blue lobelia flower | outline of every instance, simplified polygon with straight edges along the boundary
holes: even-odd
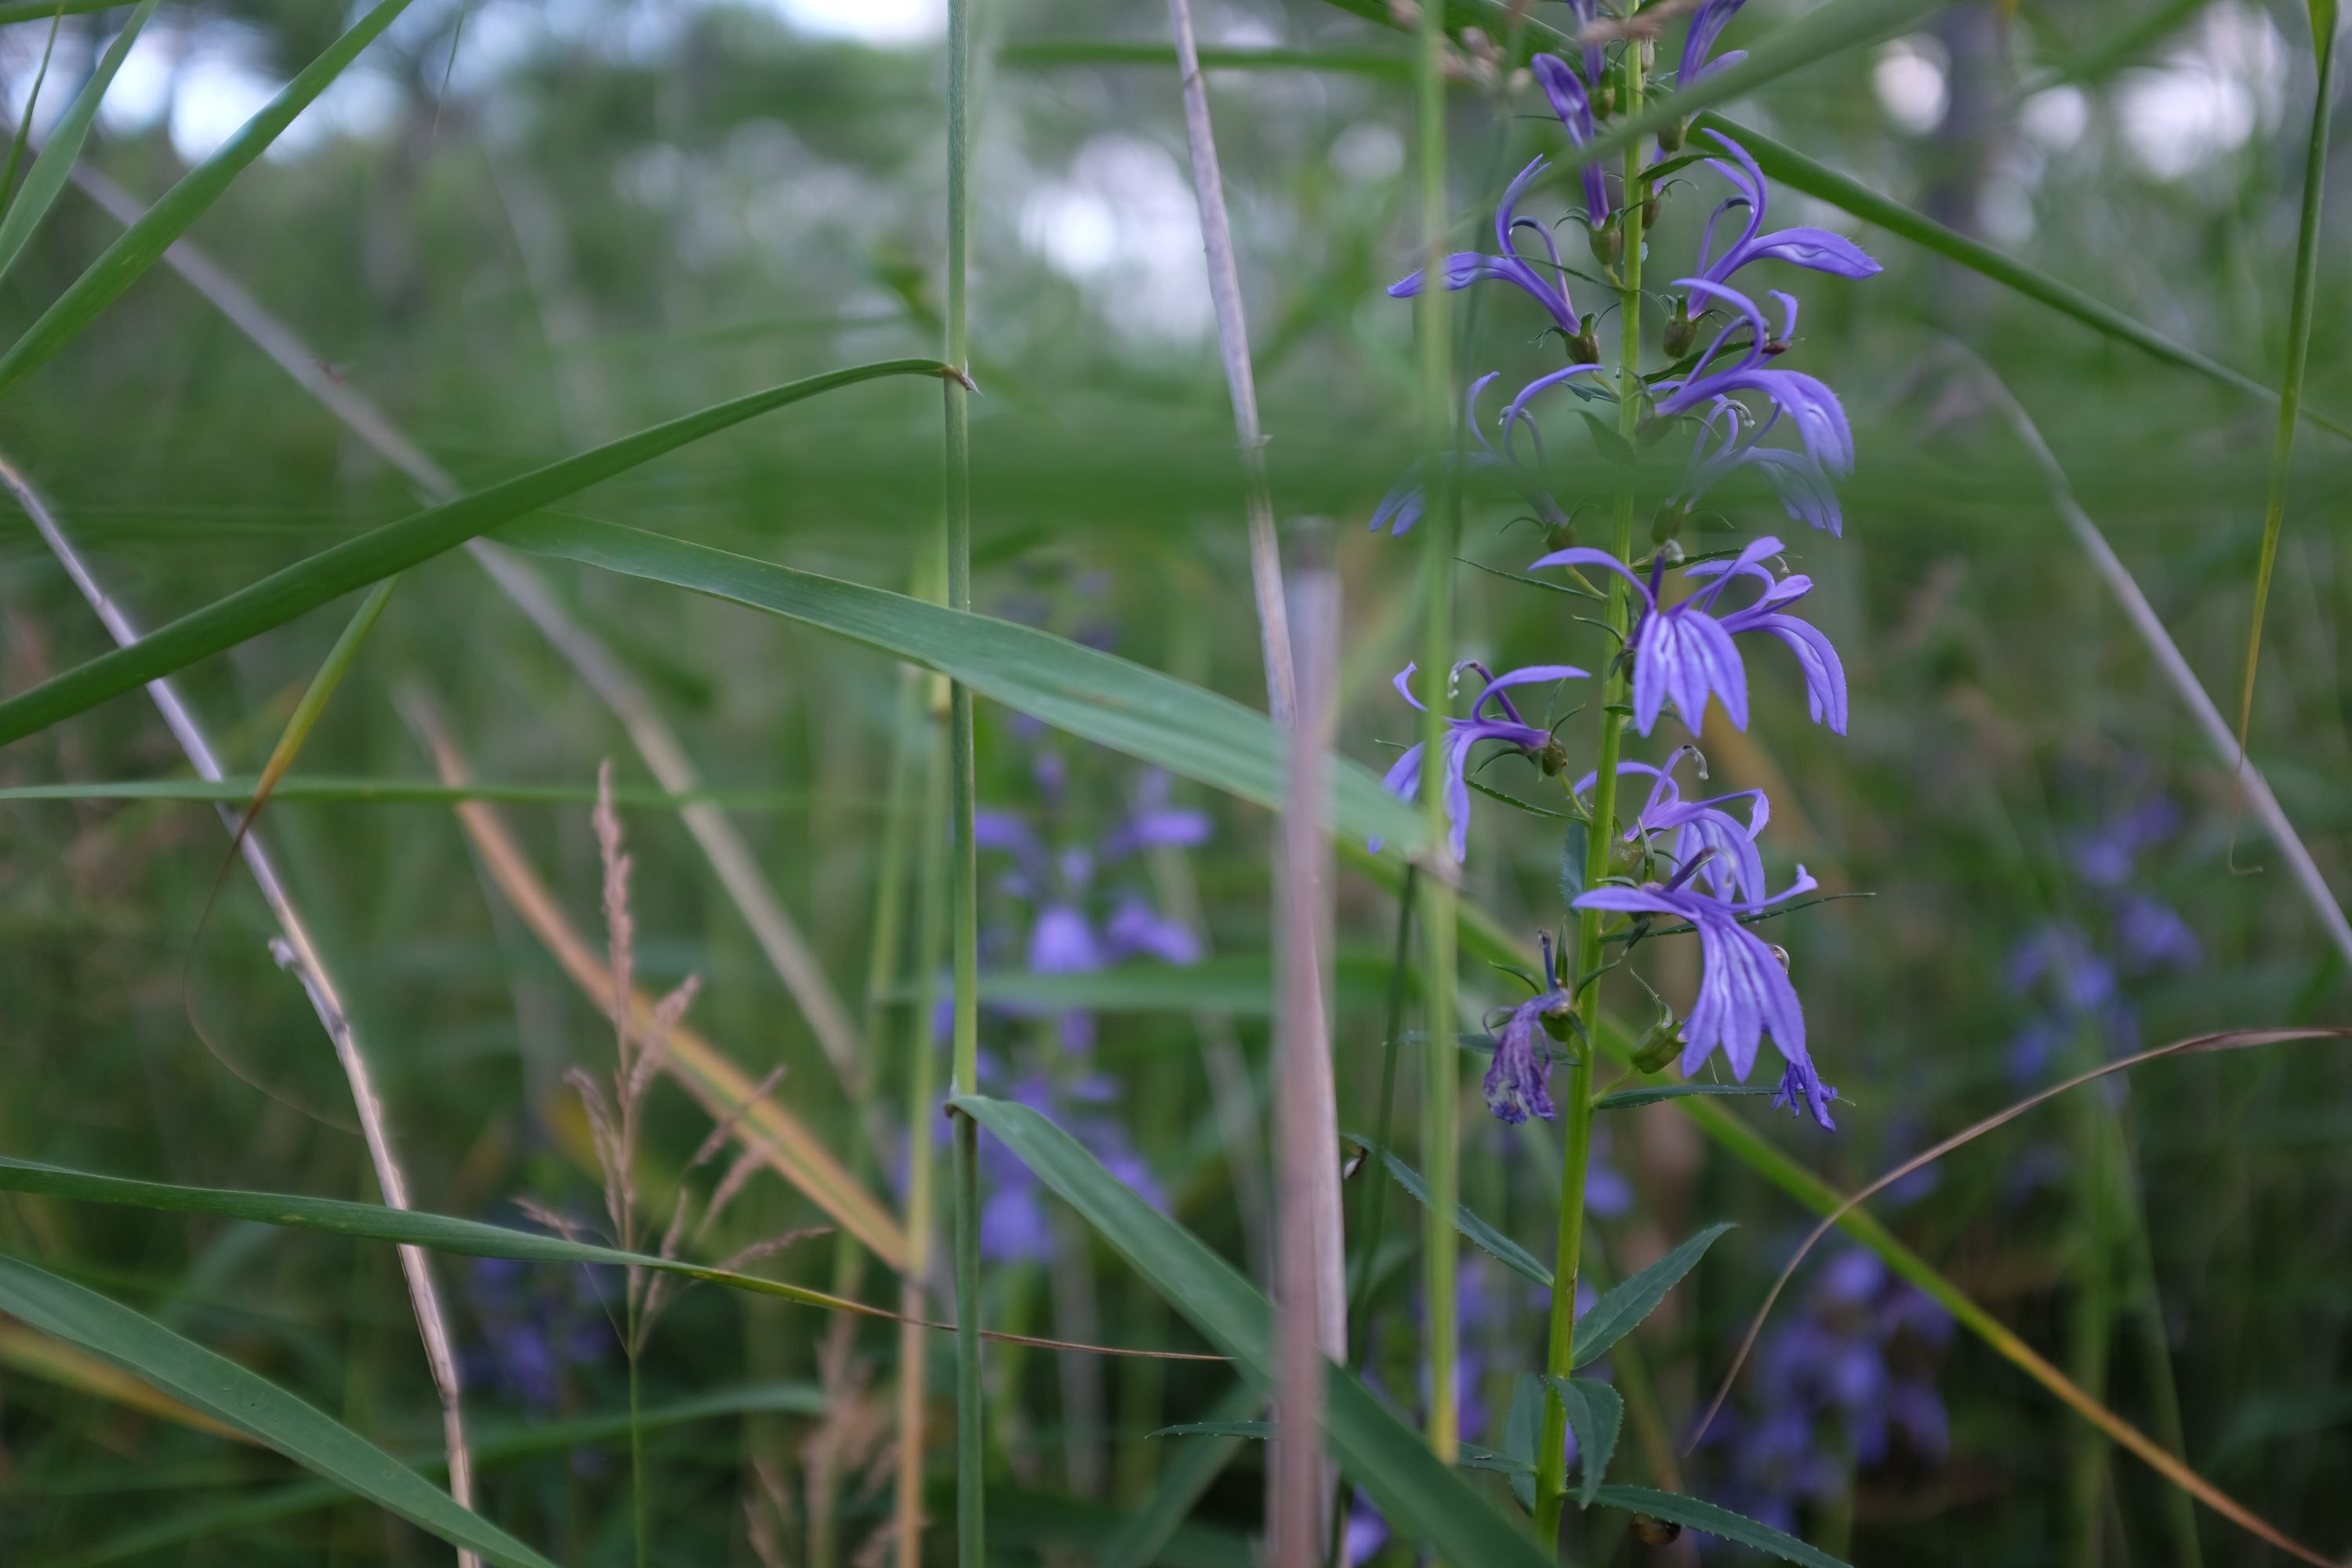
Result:
[[[1582,335],[1583,322],[1574,307],[1564,284],[1564,266],[1548,228],[1538,221],[1517,216],[1517,203],[1530,183],[1548,167],[1548,160],[1538,155],[1509,184],[1495,216],[1496,254],[1470,251],[1454,253],[1444,261],[1445,288],[1454,291],[1480,281],[1499,280],[1513,283],[1542,305],[1562,334],[1574,343]],[[1392,298],[1404,299],[1417,296],[1425,285],[1425,269],[1420,268],[1391,286],[1386,292]],[[1518,252],[1517,233],[1523,229],[1535,235],[1544,247],[1542,263],[1532,262]],[[1587,170],[1588,188],[1594,173]]]
[[[1547,1121],[1556,1119],[1556,1109],[1548,1090],[1553,1063],[1549,1040],[1541,1025],[1543,1016],[1568,1011],[1572,1002],[1567,990],[1555,989],[1543,992],[1513,1007],[1497,1037],[1497,1046],[1482,1086],[1489,1110],[1505,1124],[1522,1124],[1530,1113]]]
[[[1762,234],[1769,190],[1759,166],[1739,142],[1712,129],[1702,133],[1730,154],[1731,162],[1711,158],[1706,163],[1732,184],[1734,194],[1719,202],[1704,227],[1696,268],[1699,278],[1719,286],[1750,261],[1771,258],[1849,279],[1863,279],[1884,270],[1879,263],[1851,240],[1828,229],[1803,226]],[[1745,212],[1741,233],[1717,256],[1713,252],[1718,222],[1736,208]]]
[[[1466,769],[1473,750],[1480,742],[1499,740],[1553,772],[1558,772],[1557,745],[1549,731],[1528,723],[1507,694],[1510,688],[1586,677],[1586,670],[1563,665],[1522,667],[1496,677],[1475,659],[1454,667],[1475,670],[1485,682],[1466,718],[1448,717],[1444,760],[1444,799],[1453,853],[1457,861],[1465,858],[1469,805]],[[1417,743],[1405,752],[1384,777],[1383,784],[1391,793],[1409,801],[1418,797],[1424,749]],[[1396,689],[1416,710],[1426,710],[1409,686],[1418,664],[1410,664],[1392,679]],[[1374,839],[1370,847],[1377,852],[1381,841]]]
[[[1539,480],[1538,475],[1518,461],[1515,453],[1495,448],[1479,427],[1476,406],[1481,395],[1501,374],[1489,372],[1471,384],[1465,401],[1465,428],[1476,443],[1476,449],[1447,456],[1464,472],[1496,471],[1509,480],[1535,512],[1538,521],[1548,528],[1564,527],[1569,521]],[[1373,532],[1387,525],[1392,536],[1403,536],[1420,521],[1425,507],[1423,461],[1414,461],[1379,504],[1369,526]],[[1539,437],[1535,469],[1543,466]]]
[[[1687,515],[1706,493],[1736,470],[1745,468],[1759,468],[1774,489],[1790,518],[1835,536],[1842,533],[1842,511],[1830,474],[1806,451],[1762,444],[1782,416],[1776,405],[1760,420],[1742,404],[1727,396],[1714,404],[1701,417],[1682,485],[1665,504]]]
[[[1675,88],[1685,91],[1709,73],[1727,67],[1745,58],[1745,51],[1732,51],[1710,61],[1709,57],[1726,26],[1741,7],[1745,0],[1702,0],[1689,26],[1675,78]]]
[[[1725,302],[1738,313],[1722,327],[1686,374],[1654,383],[1658,414],[1668,417],[1717,407],[1723,400],[1746,393],[1762,396],[1794,424],[1807,456],[1828,475],[1843,479],[1853,471],[1853,451],[1851,429],[1840,403],[1829,385],[1804,373],[1769,367],[1764,362],[1794,336],[1799,305],[1793,297],[1775,289],[1771,296],[1783,306],[1784,324],[1780,336],[1771,335],[1762,310],[1745,294],[1703,276],[1675,280],[1691,298]],[[1744,326],[1749,333],[1736,361],[1718,365],[1729,338]]]
[[[1629,844],[1646,835],[1675,834],[1672,858],[1677,868],[1705,860],[1700,873],[1719,896],[1761,898],[1765,892],[1764,873],[1754,840],[1769,820],[1769,802],[1760,789],[1748,789],[1696,801],[1684,801],[1672,772],[1685,757],[1697,754],[1695,746],[1680,748],[1664,768],[1635,761],[1621,762],[1618,773],[1650,777],[1651,792],[1623,836]],[[1721,807],[1744,799],[1750,804],[1745,826]],[[1599,775],[1588,773],[1575,787],[1579,798],[1588,796]]]
[[[1701,867],[1686,864],[1668,883],[1597,886],[1576,899],[1573,906],[1637,915],[1678,917],[1696,928],[1702,949],[1702,970],[1696,1002],[1683,1026],[1685,1044],[1679,1064],[1685,1076],[1696,1073],[1719,1046],[1735,1077],[1744,1080],[1752,1069],[1760,1042],[1768,1035],[1789,1068],[1800,1069],[1793,1089],[1824,1127],[1833,1127],[1824,1109],[1829,1095],[1814,1091],[1818,1080],[1806,1048],[1801,1005],[1783,964],[1773,950],[1739,921],[1818,886],[1801,866],[1790,888],[1771,898],[1738,900],[1714,896],[1686,885]]]
[[[1654,556],[1647,582],[1607,551],[1576,547],[1546,554],[1531,564],[1530,572],[1556,566],[1595,566],[1624,575],[1642,595],[1644,608],[1628,640],[1633,658],[1633,709],[1637,729],[1650,733],[1669,699],[1687,728],[1698,732],[1710,698],[1719,700],[1735,729],[1746,730],[1748,708],[1744,665],[1732,639],[1738,634],[1759,631],[1775,637],[1795,651],[1805,678],[1812,716],[1840,734],[1845,731],[1847,709],[1843,669],[1826,637],[1782,609],[1811,590],[1811,579],[1799,574],[1777,580],[1761,563],[1783,549],[1778,538],[1767,535],[1751,542],[1730,563],[1702,563],[1686,569],[1691,575],[1716,579],[1678,605],[1662,605],[1657,596],[1664,568],[1664,555]],[[1730,583],[1751,578],[1766,584],[1756,601],[1718,616],[1715,607]]]
[[[1585,84],[1567,63],[1555,55],[1538,53],[1529,61],[1535,77],[1571,141],[1580,148],[1594,140],[1596,133],[1591,106]],[[1589,225],[1596,228],[1607,221],[1613,211],[1604,174],[1596,162],[1587,162],[1580,172]],[[1592,51],[1588,50],[1587,58],[1589,69]]]

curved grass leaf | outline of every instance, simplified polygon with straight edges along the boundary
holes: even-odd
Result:
[[[1277,1429],[1274,1422],[1263,1419],[1222,1419],[1171,1425],[1150,1432],[1147,1436],[1151,1439],[1197,1436],[1229,1437],[1243,1440],[1268,1440],[1275,1436]]]
[[[158,260],[169,247],[343,70],[403,13],[411,0],[381,0],[206,159],[187,174],[109,247],[0,358],[0,396],[16,385],[68,343]]]
[[[1594,1110],[1633,1109],[1666,1100],[1695,1097],[1748,1097],[1769,1095],[1775,1091],[1765,1087],[1733,1084],[1682,1083],[1649,1086],[1614,1092],[1604,1096],[1594,1102]]]
[[[2278,395],[2279,411],[2270,468],[2237,730],[2237,748],[2241,768],[2245,757],[2266,611],[2283,526],[2292,449],[2308,363],[2329,129],[2335,110],[2333,88],[2337,15],[2336,0],[2308,0],[2318,85],[2306,145],[2297,242],[2290,306],[2286,362]]]
[[[59,16],[75,16],[119,8],[124,0],[13,0],[13,3],[0,4],[0,25],[33,21],[48,21]]]
[[[1624,1413],[1623,1400],[1614,1388],[1595,1380],[1549,1376],[1544,1380],[1562,1405],[1579,1446],[1580,1483],[1578,1495],[1580,1508],[1592,1505],[1617,1446]]]
[[[1232,1266],[1119,1181],[1050,1120],[1026,1106],[979,1097],[961,1097],[951,1102],[1000,1139],[1044,1184],[1074,1207],[1126,1262],[1200,1331],[1263,1384],[1275,1374],[1271,1308]],[[1351,1373],[1335,1365],[1327,1369],[1326,1445],[1349,1476],[1368,1490],[1400,1532],[1422,1542],[1457,1568],[1542,1568],[1550,1559],[1516,1522],[1496,1510],[1444,1464]]]
[[[1278,810],[1282,800],[1282,745],[1269,719],[1249,708],[1143,666],[1037,629],[618,525],[569,517],[541,517],[505,531],[500,542],[520,550],[659,582],[781,616],[948,676],[983,696],[1057,728],[1230,794]],[[1330,761],[1332,826],[1348,838],[1385,838],[1408,851],[1419,847],[1423,829],[1419,813],[1390,795],[1361,764],[1336,757]]]
[[[1668,1521],[1810,1568],[1849,1568],[1843,1561],[1792,1536],[1724,1508],[1692,1498],[1643,1487],[1611,1485],[1600,1488],[1596,1499],[1600,1504]]]
[[[599,794],[593,785],[475,781],[458,784],[417,779],[306,775],[281,780],[271,792],[274,799],[288,803],[398,805],[447,805],[475,800],[510,805],[593,805]],[[0,787],[0,802],[136,801],[234,805],[249,800],[260,785],[260,776],[230,774],[215,781],[196,778],[48,784]],[[704,787],[673,792],[648,786],[614,784],[612,798],[621,806],[675,809],[707,803],[741,811],[793,811],[820,805],[847,811],[873,802],[805,791]]]
[[[201,1215],[423,1247],[436,1252],[544,1263],[643,1268],[825,1309],[887,1318],[896,1316],[880,1309],[775,1280],[475,1221],[362,1203],[299,1195],[187,1186],[100,1174],[0,1156],[0,1190],[173,1213]]]
[[[52,131],[0,222],[0,279],[5,277],[65,186],[72,165],[78,160],[99,107],[134,42],[158,5],[160,0],[142,0]]]
[[[1650,1314],[1673,1287],[1682,1279],[1720,1237],[1735,1226],[1724,1221],[1702,1230],[1646,1268],[1615,1286],[1578,1320],[1574,1334],[1574,1366],[1581,1368],[1601,1356]]]
[[[387,524],[328,549],[0,703],[0,745],[5,745],[297,617],[354,590],[376,583],[578,491],[760,415],[847,385],[892,375],[947,376],[955,374],[937,360],[895,359],[824,373],[706,408]]]
[[[348,1496],[342,1487],[328,1482],[302,1481],[226,1501],[210,1501],[177,1513],[143,1520],[84,1552],[46,1563],[46,1568],[95,1568],[233,1532],[277,1523],[335,1505]],[[489,1470],[536,1458],[627,1437],[634,1423],[626,1411],[492,1429],[472,1435],[472,1455],[478,1470]],[[755,1413],[821,1416],[827,1407],[824,1390],[811,1384],[754,1384],[642,1409],[635,1424],[646,1432],[693,1422]],[[428,1476],[446,1468],[446,1453],[438,1448],[410,1453],[405,1461]]]
[[[1769,179],[1825,202],[2164,362],[2268,402],[2277,403],[2278,392],[2150,328],[2084,290],[2025,265],[1861,184],[1761,132],[1708,112],[1695,121],[1694,129],[1713,129],[1731,136],[1751,153]],[[2339,436],[2352,437],[2352,427],[2305,408],[2300,417]]]
[[[1459,1234],[1516,1273],[1548,1289],[1552,1286],[1554,1274],[1529,1252],[1496,1229],[1464,1205],[1455,1205],[1455,1228]],[[1393,1152],[1357,1134],[1343,1132],[1340,1137],[1379,1159],[1394,1180],[1426,1209],[1431,1202],[1431,1194],[1422,1175]]]
[[[1156,1560],[1217,1477],[1238,1452],[1245,1437],[1236,1435],[1185,1445],[1165,1468],[1150,1495],[1131,1511],[1117,1535],[1103,1549],[1095,1568],[1146,1568]],[[1265,1395],[1243,1383],[1233,1387],[1215,1407],[1214,1422],[1237,1423],[1250,1411],[1264,1406]]]
[[[233,1426],[339,1485],[451,1543],[471,1550],[504,1568],[554,1568],[547,1559],[451,1500],[449,1495],[373,1444],[290,1393],[111,1300],[16,1258],[0,1258],[0,1310],[82,1347],[132,1373],[183,1404]]]

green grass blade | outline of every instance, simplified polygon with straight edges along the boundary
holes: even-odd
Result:
[[[2278,395],[2279,414],[2271,462],[2237,731],[2238,752],[2242,767],[2246,751],[2263,626],[2284,521],[2291,454],[2308,363],[2329,127],[2334,109],[2332,92],[2337,13],[2336,0],[2307,0],[2315,47],[2316,91],[2307,142],[2289,321],[2286,363]]]
[[[531,805],[593,805],[598,793],[593,785],[471,781],[455,785],[436,781],[304,774],[278,781],[272,797],[287,803],[401,805],[448,805],[468,801]],[[0,787],[0,802],[90,801],[148,801],[235,805],[250,799],[261,784],[260,775],[226,775],[217,780],[179,779],[48,784]],[[740,811],[794,811],[820,805],[844,808],[872,803],[803,791],[705,787],[674,792],[653,787],[614,785],[612,798],[622,806],[672,809],[706,803]]]
[[[1412,75],[1412,61],[1402,54],[1368,49],[1203,47],[1199,49],[1199,62],[1204,69],[1297,70],[1405,79]],[[1084,39],[1033,39],[1003,46],[994,56],[996,62],[1008,68],[1043,70],[1074,67],[1129,66],[1172,69],[1178,58],[1171,44]]]
[[[395,521],[318,553],[0,704],[0,745],[5,745],[297,617],[358,588],[381,581],[567,496],[761,414],[841,387],[891,375],[944,376],[950,374],[940,362],[899,358],[825,373],[709,407]]]
[[[567,517],[534,518],[501,534],[508,546],[677,586],[784,616],[941,673],[980,694],[1068,732],[1263,805],[1280,808],[1283,743],[1265,714],[1143,666],[1027,626],[621,526]],[[1422,842],[1420,817],[1360,765],[1337,756],[1330,761],[1333,826],[1349,838],[1383,837],[1410,851]]]
[[[381,0],[205,161],[188,174],[109,247],[0,358],[0,396],[5,395],[58,352],[158,260],[170,247],[341,72],[404,11],[411,0]]]
[[[441,1253],[553,1264],[590,1264],[654,1269],[750,1293],[772,1296],[822,1309],[889,1317],[889,1313],[802,1287],[686,1262],[409,1209],[299,1195],[188,1186],[108,1175],[0,1156],[0,1190],[172,1213],[201,1215],[422,1247]]]
[[[4,279],[65,186],[72,165],[79,158],[99,107],[134,42],[160,1],[142,0],[49,135],[26,176],[22,189],[0,220],[0,279]]]
[[[1734,138],[1753,155],[1769,180],[1825,202],[2161,361],[2266,401],[2278,401],[2278,392],[2156,331],[2088,293],[1962,235],[1759,132],[1711,112],[1697,117],[1694,128],[1717,130]],[[2301,416],[2334,434],[2352,438],[2352,427],[2305,409]]]
[[[1633,1109],[1665,1100],[1693,1097],[1754,1097],[1772,1094],[1774,1089],[1759,1086],[1705,1083],[1666,1083],[1613,1092],[1594,1101],[1595,1111]]]
[[[125,0],[13,0],[13,3],[0,4],[0,25],[33,21],[48,21],[60,16],[74,16],[119,8]]]
[[[335,1505],[347,1496],[343,1488],[331,1483],[302,1481],[226,1502],[211,1502],[159,1519],[150,1518],[82,1552],[48,1563],[46,1568],[96,1568],[226,1534],[284,1521]],[[476,1435],[472,1451],[477,1468],[485,1471],[549,1455],[604,1443],[627,1435],[631,1420],[622,1412],[490,1430]],[[823,1389],[810,1384],[768,1384],[740,1387],[652,1407],[642,1412],[639,1424],[647,1430],[755,1413],[822,1416],[827,1405]],[[436,1474],[446,1468],[446,1453],[436,1449],[411,1452],[404,1461],[424,1474]]]
[[[1710,1226],[1690,1237],[1654,1263],[1614,1287],[1578,1320],[1574,1342],[1575,1364],[1580,1367],[1597,1360],[1650,1314],[1672,1289],[1694,1268],[1712,1244],[1735,1226],[1725,1221]]]
[[[0,1310],[82,1347],[139,1376],[182,1403],[233,1426],[337,1484],[446,1541],[473,1551],[504,1568],[554,1568],[550,1561],[451,1500],[447,1493],[300,1398],[119,1303],[18,1259],[0,1258]]]
[[[1689,1497],[1635,1486],[1612,1485],[1601,1488],[1595,1500],[1602,1505],[1666,1521],[1811,1568],[1849,1568],[1843,1562],[1786,1533],[1721,1507]]]
[[[5,169],[0,169],[0,214],[5,214],[11,204],[17,179],[28,144],[31,127],[53,59],[56,42],[62,26],[62,14],[53,16],[43,51],[11,142]]]
[[[1272,1314],[1266,1300],[1231,1265],[1119,1181],[1048,1119],[1024,1105],[967,1096],[953,1102],[1002,1141],[1045,1184],[1073,1206],[1139,1276],[1256,1381],[1269,1384],[1274,1374]],[[1425,1447],[1352,1373],[1329,1367],[1325,1416],[1326,1444],[1349,1476],[1364,1487],[1402,1534],[1419,1540],[1457,1568],[1543,1568],[1550,1560],[1517,1523],[1496,1510]]]

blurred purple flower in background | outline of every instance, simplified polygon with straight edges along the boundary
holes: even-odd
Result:
[[[1833,1504],[1848,1485],[1848,1468],[1874,1469],[1900,1450],[1927,1464],[1942,1460],[1949,1443],[1948,1415],[1932,1377],[1933,1363],[1952,1335],[1950,1317],[1925,1293],[1894,1276],[1875,1255],[1858,1247],[1833,1253],[1814,1277],[1801,1314],[1769,1331],[1759,1350],[1749,1411],[1719,1415],[1705,1437],[1706,1446],[1727,1455],[1730,1469],[1727,1503],[1778,1529],[1795,1531],[1800,1503]]]
[[[601,1281],[593,1272],[577,1268],[551,1268],[500,1258],[471,1259],[464,1278],[464,1294],[481,1329],[480,1343],[464,1355],[464,1373],[468,1383],[492,1388],[535,1416],[553,1414],[562,1404],[566,1374],[607,1360],[619,1342],[601,1298]]]
[[[1164,1205],[1164,1194],[1129,1140],[1116,1109],[1118,1084],[1106,1075],[1087,1073],[1060,1083],[1045,1072],[1032,1069],[1016,1078],[1007,1097],[1050,1118],[1103,1163],[1112,1174],[1156,1206]],[[1045,1262],[1053,1257],[1055,1245],[1043,1185],[1026,1164],[991,1136],[981,1142],[982,1187],[987,1195],[981,1218],[980,1243],[983,1257],[997,1262]],[[997,1078],[992,1069],[983,1079]]]

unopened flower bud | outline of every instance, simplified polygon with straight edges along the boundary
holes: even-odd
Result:
[[[1684,121],[1677,120],[1661,127],[1657,134],[1658,145],[1662,151],[1670,153],[1679,151],[1684,144],[1686,133],[1686,127]]]
[[[1593,258],[1606,267],[1614,268],[1622,257],[1623,248],[1623,234],[1614,217],[1609,221],[1588,230],[1588,243]]]
[[[1569,353],[1571,363],[1585,364],[1599,364],[1601,359],[1596,327],[1591,318],[1587,317],[1581,324],[1578,332],[1568,339]]]
[[[1665,323],[1663,339],[1664,351],[1670,358],[1678,359],[1689,353],[1695,343],[1699,323],[1690,315],[1687,299],[1677,300]]]
[[[1644,234],[1654,232],[1659,223],[1663,196],[1654,194],[1642,204],[1642,224]]]
[[[1550,525],[1546,531],[1547,548],[1555,552],[1574,548],[1578,536],[1571,523],[1564,521]]]
[[[1541,771],[1545,776],[1557,776],[1565,771],[1568,760],[1565,747],[1556,739],[1546,745],[1538,755],[1537,759]]]
[[[1670,1011],[1662,1007],[1657,1019],[1636,1045],[1632,1059],[1634,1068],[1644,1073],[1654,1073],[1661,1070],[1678,1055],[1684,1044],[1680,1022]]]

